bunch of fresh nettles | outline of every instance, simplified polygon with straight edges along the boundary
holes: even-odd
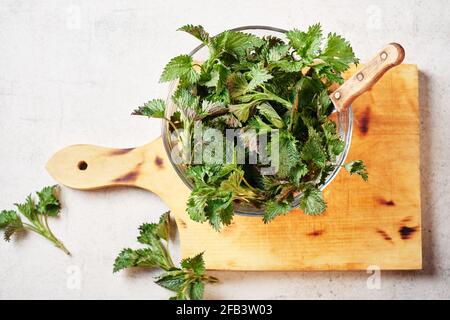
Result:
[[[48,186],[37,192],[38,200],[37,204],[29,194],[23,204],[15,204],[17,209],[23,216],[27,218],[28,222],[24,222],[15,210],[4,210],[0,212],[0,229],[4,229],[4,240],[9,241],[14,233],[26,231],[32,231],[51,241],[54,245],[62,250],[67,254],[70,255],[70,253],[65,247],[61,241],[57,239],[50,229],[48,223],[48,217],[57,217],[62,207],[58,198],[59,190],[58,186]]]
[[[169,252],[168,245],[170,233],[169,211],[161,216],[159,223],[145,223],[139,227],[140,234],[137,239],[139,243],[146,245],[145,248],[135,250],[127,248],[122,251],[115,260],[113,272],[117,272],[123,269],[132,267],[155,268],[162,268],[165,272],[154,281],[159,285],[176,293],[171,299],[180,300],[192,299],[193,300],[199,300],[203,298],[205,283],[209,283],[218,282],[217,278],[205,274],[205,266],[203,258],[203,252],[192,258],[186,258],[181,261],[181,268],[175,267]]]
[[[186,174],[193,181],[194,187],[188,201],[188,213],[193,220],[202,222],[207,221],[218,231],[222,225],[229,225],[233,217],[233,204],[239,202],[265,208],[264,222],[268,222],[277,216],[289,212],[294,197],[300,194],[299,206],[306,214],[313,215],[325,212],[326,205],[319,187],[335,168],[336,157],[343,152],[345,145],[338,135],[335,122],[329,118],[333,107],[328,95],[332,84],[344,82],[341,73],[358,61],[349,43],[339,35],[330,32],[324,40],[320,24],[314,24],[305,32],[295,29],[286,33],[287,41],[273,36],[261,37],[237,31],[226,31],[212,38],[201,26],[186,25],[179,29],[197,37],[209,50],[209,58],[201,63],[193,61],[190,55],[181,55],[174,58],[167,64],[160,78],[161,82],[177,80],[178,84],[171,99],[178,109],[173,115],[165,116],[165,102],[160,99],[151,100],[135,110],[134,114],[166,119],[185,153],[194,154],[199,142],[193,143],[193,128],[200,123],[203,128],[219,129],[225,135],[225,129],[240,129],[240,145],[244,145],[246,156],[264,151],[270,155],[271,149],[259,150],[250,141],[247,133],[263,134],[277,131],[279,156],[278,169],[274,175],[262,175],[263,164],[240,164],[235,160],[197,164],[187,163]],[[362,161],[357,160],[344,165],[349,172],[359,174],[367,181],[367,171]],[[212,141],[204,140],[205,145]]]

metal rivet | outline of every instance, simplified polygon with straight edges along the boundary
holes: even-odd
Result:
[[[358,76],[356,76],[359,81],[362,81],[364,78],[364,76],[361,72],[356,75]]]
[[[380,57],[382,60],[386,60],[387,56],[388,56],[386,52],[383,51],[380,55]]]
[[[336,99],[340,99],[341,95],[339,91],[338,91],[334,93],[334,98]]]

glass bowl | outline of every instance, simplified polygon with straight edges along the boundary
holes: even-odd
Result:
[[[336,158],[333,169],[323,183],[319,185],[319,189],[322,190],[331,183],[338,173],[347,156],[351,142],[353,119],[353,115],[351,105],[346,111],[342,112],[334,111],[331,116],[337,126],[337,131],[345,145],[343,152]],[[186,167],[173,161],[171,154],[177,142],[176,137],[171,134],[169,125],[167,121],[163,120],[162,125],[162,138],[165,149],[174,168],[182,181],[192,190],[194,185],[192,181],[188,179],[185,173]],[[274,36],[286,40],[285,34],[287,31],[282,29],[266,26],[244,26],[229,30],[236,31],[241,31],[262,37],[267,36]],[[264,213],[264,208],[241,203],[235,203],[234,206],[235,213],[240,215],[255,216],[261,217]],[[205,61],[209,55],[208,49],[203,43],[194,49],[188,54],[192,57],[194,61]],[[172,114],[176,111],[177,107],[172,101],[171,97],[177,85],[177,81],[173,81],[170,85],[169,94],[166,101],[166,110],[165,117],[170,118]],[[302,193],[298,193],[291,204],[291,207],[294,208],[298,206],[301,194]]]

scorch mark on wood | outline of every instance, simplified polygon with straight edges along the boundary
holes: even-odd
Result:
[[[164,162],[162,158],[158,156],[156,156],[154,161],[157,167],[162,168],[163,168]]]
[[[381,235],[384,239],[384,240],[388,241],[392,241],[392,238],[383,230],[379,229],[375,230],[377,231],[377,233]]]
[[[110,152],[109,155],[113,156],[122,155],[127,153],[135,149],[136,148],[124,148],[122,149],[116,149]]]
[[[383,205],[390,206],[395,206],[395,202],[392,200],[388,200],[381,198],[377,200],[379,201],[378,202]]]
[[[322,235],[323,234],[325,230],[315,230],[306,234],[308,235],[306,236],[313,236],[313,237]]]
[[[139,175],[139,171],[132,171],[128,173],[113,180],[113,182],[119,183],[122,182],[131,182],[136,181],[136,180]]]
[[[114,183],[128,183],[136,181],[139,176],[140,172],[140,166],[142,165],[142,161],[141,163],[137,164],[135,168],[131,171],[113,180]]]
[[[371,113],[370,106],[366,106],[365,110],[362,113],[359,119],[358,120],[358,128],[362,135],[366,135],[367,134],[369,130],[369,126]]]
[[[401,237],[403,240],[407,240],[407,239],[411,238],[412,234],[417,231],[418,226],[414,227],[411,227],[403,226],[399,229],[399,233]]]

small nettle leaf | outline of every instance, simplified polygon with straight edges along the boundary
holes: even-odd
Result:
[[[2,210],[0,214],[0,229],[5,228],[10,225],[12,225],[21,222],[20,216],[13,210]]]
[[[199,280],[195,281],[190,285],[189,291],[189,295],[191,300],[199,300],[203,299],[204,291],[204,287],[205,287],[204,283]]]
[[[185,281],[186,275],[182,270],[175,270],[171,271],[168,271],[161,275],[155,282],[156,283],[161,286],[172,291],[181,291],[185,285]]]
[[[315,131],[310,131],[310,135],[308,139],[303,146],[301,154],[302,159],[306,162],[312,162],[318,166],[319,168],[323,168],[325,166],[327,157],[323,149],[321,141],[319,136]]]
[[[356,174],[360,175],[363,180],[366,181],[368,180],[368,174],[367,169],[365,165],[362,160],[354,160],[356,161],[352,161],[345,164],[342,166],[351,174],[349,175]]]
[[[257,106],[257,108],[260,114],[264,116],[267,120],[277,128],[280,129],[284,127],[284,123],[282,119],[275,110],[269,103],[265,102]]]
[[[299,163],[292,171],[292,180],[295,186],[298,187],[300,186],[301,180],[302,178],[308,174],[309,170],[306,164],[302,163]]]
[[[279,167],[277,175],[282,178],[285,178],[289,176],[292,168],[296,166],[300,160],[300,156],[299,152],[297,148],[297,144],[296,140],[294,136],[288,132],[281,132],[279,139],[280,139],[279,146]]]
[[[243,122],[247,121],[250,115],[250,111],[252,107],[253,107],[255,103],[253,102],[249,102],[251,103],[245,103],[233,105],[229,105],[229,111],[235,115],[239,121]]]
[[[251,91],[255,89],[260,85],[271,79],[273,76],[269,74],[269,73],[266,69],[262,68],[258,65],[254,65],[250,70],[249,75],[251,79],[249,83],[248,84],[246,91]]]
[[[159,237],[167,241],[169,240],[170,234],[170,211],[168,211],[161,215],[161,216],[157,226],[156,233]]]
[[[59,190],[58,186],[50,186],[44,187],[41,191],[37,192],[38,197],[39,201],[37,205],[37,210],[39,214],[46,214],[49,216],[58,216],[61,206],[57,196]]]
[[[126,268],[134,267],[137,259],[137,254],[132,249],[128,248],[127,249],[123,249],[120,253],[116,258],[114,263],[113,272],[115,273]]]
[[[269,49],[267,56],[268,63],[269,62],[275,62],[280,60],[286,56],[288,54],[289,50],[289,46],[287,45],[277,45]]]
[[[20,204],[13,204],[17,207],[18,211],[30,220],[35,220],[37,212],[35,203],[30,194],[26,198],[25,202]]]
[[[187,205],[187,212],[190,217],[193,221],[202,222],[208,221],[205,210],[209,196],[214,193],[214,189],[212,188],[199,187],[195,187],[191,193],[188,200]]]
[[[316,187],[312,185],[308,185],[301,195],[300,198],[299,207],[303,210],[305,214],[312,215],[320,214],[326,210],[326,204],[323,198],[322,192]]]
[[[205,265],[203,257],[203,252],[191,258],[186,258],[181,261],[181,264],[182,268],[191,270],[192,271],[196,274],[200,276],[204,274],[205,270]]]
[[[291,208],[290,204],[286,202],[280,202],[273,200],[269,201],[266,205],[264,214],[263,219],[264,223],[267,223],[277,217],[277,216],[287,214]]]
[[[296,51],[300,58],[310,60],[314,57],[320,52],[320,48],[322,39],[322,33],[320,24],[316,24],[311,26],[310,26],[307,32],[303,32],[299,30],[295,29],[287,33],[287,37],[289,40],[291,45]]]
[[[203,27],[200,25],[195,26],[191,24],[187,24],[179,28],[178,31],[183,31],[188,33],[195,37],[207,45],[210,39],[210,38],[209,34],[205,31]]]
[[[222,91],[225,87],[226,86],[227,78],[230,73],[230,72],[227,67],[221,64],[215,64],[211,73],[210,78],[211,79],[206,82],[205,81],[205,86],[210,87],[215,87],[218,92]]]
[[[240,56],[244,55],[247,50],[260,47],[264,44],[264,41],[260,38],[254,35],[237,31],[225,31],[212,39],[212,48],[215,53],[224,51],[235,55]]]
[[[176,57],[169,61],[169,62],[165,67],[163,72],[160,78],[160,82],[171,81],[181,77],[185,76],[189,79],[192,84],[193,80],[198,80],[200,75],[194,70],[193,65],[192,57],[188,55],[181,55]],[[194,75],[197,74],[198,76]]]
[[[161,99],[154,99],[144,103],[144,104],[133,111],[132,115],[140,115],[149,117],[154,118],[164,118],[165,114],[165,110],[166,106],[164,101]]]
[[[3,210],[0,214],[0,229],[4,229],[4,240],[8,242],[9,242],[13,234],[24,229],[23,224],[20,217],[15,211],[11,210]]]
[[[329,33],[327,39],[327,44],[324,50],[320,56],[320,58],[330,65],[335,71],[339,73],[344,71],[348,69],[350,64],[353,63],[358,64],[358,59],[356,58],[350,43],[340,36],[334,33]]]
[[[237,73],[233,73],[229,78],[228,76],[228,81],[227,85],[229,89],[231,97],[234,98],[244,95],[246,93],[248,86],[248,82],[243,74],[239,72],[235,72]]]

